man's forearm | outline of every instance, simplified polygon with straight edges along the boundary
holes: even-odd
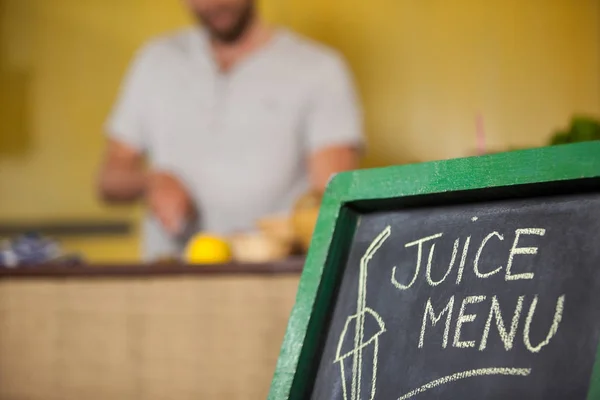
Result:
[[[129,202],[137,200],[142,197],[145,191],[147,179],[147,174],[143,169],[121,168],[113,168],[102,171],[99,181],[99,192],[104,200],[110,202]]]
[[[310,178],[312,189],[322,194],[333,174],[358,168],[359,159],[358,152],[353,146],[337,146],[323,149],[311,155],[308,161]]]

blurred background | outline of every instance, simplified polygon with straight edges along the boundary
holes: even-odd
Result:
[[[260,13],[272,24],[285,26],[341,51],[351,68],[364,107],[367,150],[360,168],[376,167],[454,158],[562,143],[600,133],[596,120],[600,117],[600,0],[260,0]],[[88,275],[48,269],[35,279],[18,279],[18,271],[0,272],[0,400],[49,399],[248,399],[265,398],[302,268],[302,255],[287,259],[288,252],[275,252],[279,263],[238,269],[208,267],[197,274],[170,275],[164,269],[146,276],[125,267],[127,278],[114,272],[93,280]],[[103,128],[133,54],[146,40],[193,22],[178,0],[0,0],[0,238],[11,238],[31,230],[56,239],[65,253],[76,253],[95,266],[109,265],[133,266],[140,263],[142,206],[106,206],[97,199],[95,184],[105,142]],[[307,222],[297,226],[305,252],[316,213],[311,212]],[[314,210],[319,199],[303,198],[296,207]],[[285,235],[280,225],[262,228]]]
[[[594,0],[479,1],[349,0],[263,0],[260,5],[266,20],[283,25],[340,50],[345,55],[356,78],[365,110],[368,148],[363,167],[427,161],[472,155],[476,152],[476,119],[479,112],[485,124],[486,144],[491,152],[548,144],[553,132],[568,124],[574,114],[598,116],[600,105],[600,1]],[[134,51],[149,38],[190,23],[190,17],[178,1],[121,0],[0,0],[0,225],[36,225],[63,222],[136,222],[141,214],[139,209],[106,207],[96,199],[94,183],[105,139],[102,128]],[[117,262],[138,260],[138,232],[136,223],[130,234],[113,236],[63,238],[64,247],[81,252],[92,262]]]

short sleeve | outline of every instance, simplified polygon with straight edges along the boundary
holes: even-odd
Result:
[[[147,150],[146,147],[147,141],[145,137],[146,131],[144,127],[148,117],[148,93],[152,80],[151,75],[152,61],[146,48],[137,52],[122,82],[117,99],[105,124],[105,130],[109,137],[118,141],[126,144],[142,152]]]
[[[363,119],[362,110],[350,71],[342,58],[335,54],[325,60],[318,70],[317,84],[312,88],[313,92],[309,99],[308,112],[306,123],[306,140],[310,153],[331,146],[348,145],[362,148],[364,144],[363,129]]]

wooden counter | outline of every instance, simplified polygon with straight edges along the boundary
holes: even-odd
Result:
[[[287,322],[294,300],[303,260],[299,258],[272,264],[207,266],[163,265],[144,266],[76,267],[41,266],[0,271],[0,399],[63,400],[106,400],[265,399],[267,394]]]

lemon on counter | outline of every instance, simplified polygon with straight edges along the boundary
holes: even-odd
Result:
[[[319,193],[313,192],[308,192],[299,198],[295,204],[291,218],[293,228],[296,237],[304,251],[308,252],[312,237],[319,213],[322,197]]]
[[[227,241],[220,237],[206,234],[197,234],[191,238],[186,247],[184,257],[185,261],[191,264],[217,264],[230,262],[232,258],[231,250]]]

